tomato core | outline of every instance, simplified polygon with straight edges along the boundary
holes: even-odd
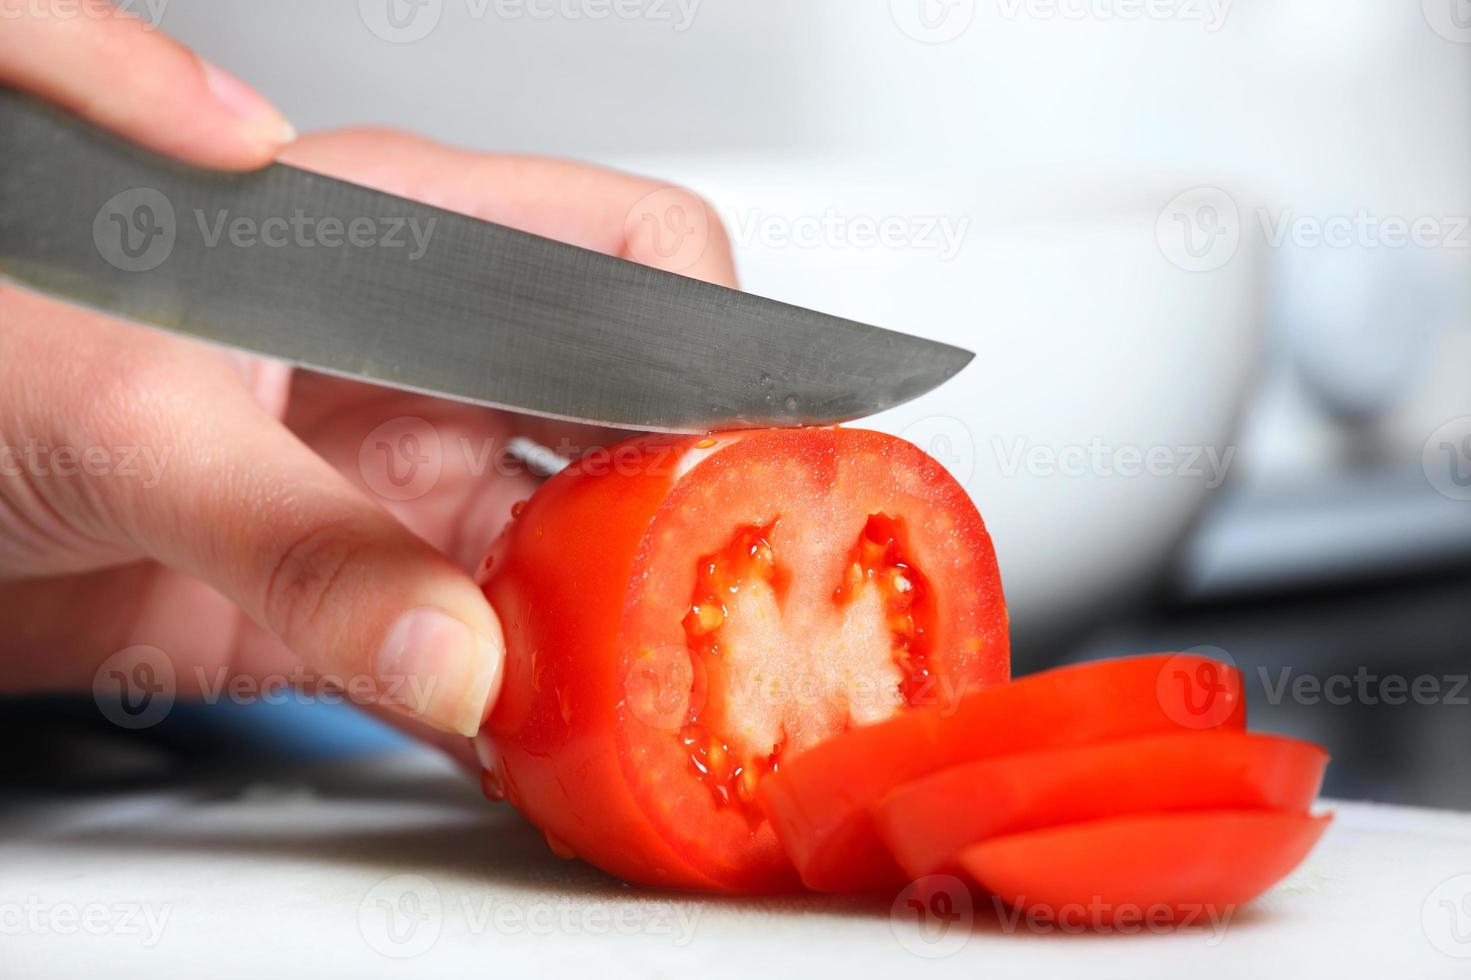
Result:
[[[791,577],[771,543],[781,520],[738,527],[725,547],[698,560],[694,590],[683,625],[698,685],[689,718],[678,733],[696,775],[710,789],[717,807],[739,806],[753,828],[766,819],[754,800],[760,778],[777,770],[794,728],[803,747],[858,724],[882,720],[911,700],[929,678],[925,624],[931,608],[927,579],[908,558],[903,522],[881,513],[871,515],[852,548],[840,583],[834,588],[831,618],[794,637],[781,623]],[[823,640],[815,631],[825,629],[837,640]],[[798,671],[789,670],[794,654],[802,661]]]

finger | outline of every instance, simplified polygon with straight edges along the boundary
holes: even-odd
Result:
[[[250,169],[265,165],[295,136],[291,126],[271,104],[240,80],[203,60],[144,21],[104,0],[0,0],[0,82],[29,92],[79,114],[134,141],[187,162],[223,169]]]
[[[319,673],[352,693],[370,684],[372,700],[443,730],[473,735],[496,695],[505,650],[498,620],[472,580],[442,554],[406,529],[293,436],[254,399],[231,364],[203,347],[64,307],[40,297],[6,290],[0,307],[16,329],[0,331],[0,364],[46,365],[39,379],[28,374],[25,385],[0,385],[0,417],[33,430],[19,435],[52,446],[146,447],[162,463],[151,482],[79,471],[49,473],[34,479],[47,512],[62,515],[70,531],[113,544],[121,554],[158,561],[197,577],[224,594]]]
[[[462,151],[393,130],[354,129],[304,136],[283,153],[282,159],[295,165],[451,210],[665,270],[727,286],[736,286],[736,275],[728,236],[713,208],[696,193],[652,180],[566,160]]]

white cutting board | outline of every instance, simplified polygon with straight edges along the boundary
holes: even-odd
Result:
[[[552,858],[533,830],[502,805],[487,805],[469,783],[425,752],[308,770],[264,783],[234,779],[150,794],[36,802],[7,807],[0,819],[0,977],[354,977],[719,976],[894,977],[919,972],[975,978],[1081,976],[1104,978],[1314,977],[1471,978],[1471,815],[1351,803],[1331,804],[1338,817],[1315,854],[1288,881],[1226,923],[1161,934],[1040,934],[1008,926],[983,904],[970,928],[921,933],[913,920],[891,917],[889,901],[802,896],[771,899],[699,899],[629,888],[577,862]]]

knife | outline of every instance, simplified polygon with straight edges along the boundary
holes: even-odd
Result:
[[[637,429],[681,432],[830,423],[868,415],[914,398],[950,378],[972,359],[971,352],[657,270],[281,164],[246,174],[207,172],[164,159],[20,93],[0,88],[0,278],[118,317],[354,379],[560,419]]]

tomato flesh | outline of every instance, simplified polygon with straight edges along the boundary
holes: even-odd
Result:
[[[1188,654],[1161,654],[1058,668],[959,698],[955,703],[916,708],[883,723],[855,729],[786,760],[780,770],[762,782],[758,798],[808,888],[825,891],[850,891],[896,886],[907,880],[878,834],[872,810],[890,792],[914,780],[952,766],[1027,751],[1075,746],[1143,735],[1245,729],[1245,713],[1239,672],[1216,661]],[[1179,677],[1190,683],[1177,687]]]
[[[964,847],[995,837],[1112,817],[1186,810],[1268,810],[1305,814],[1317,794],[1328,759],[1327,753],[1315,745],[1283,737],[1235,732],[1191,733],[1128,739],[1056,750],[1025,752],[947,769],[896,789],[874,809],[881,836],[904,871],[913,878],[952,868]]]
[[[940,682],[960,690],[1000,683],[1008,674],[1006,617],[991,541],[966,494],[936,462],[902,440],[861,430],[813,429],[730,433],[715,437],[642,437],[612,450],[615,464],[595,469],[581,461],[543,486],[494,546],[482,583],[506,630],[507,668],[502,695],[481,739],[493,766],[490,781],[563,848],[630,880],[670,886],[747,891],[787,890],[799,882],[756,798],[759,783],[788,758],[847,730],[882,722],[924,700]]]
[[[993,838],[960,851],[959,862],[982,886],[1010,905],[1060,920],[1084,910],[1102,924],[1159,913],[1174,921],[1220,921],[1282,879],[1303,860],[1325,831],[1332,817],[1292,813],[1221,810],[1123,817]]]

